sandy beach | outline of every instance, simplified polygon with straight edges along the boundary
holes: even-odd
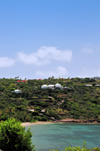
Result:
[[[36,122],[33,123],[27,122],[21,123],[22,126],[27,126],[34,125],[45,124],[49,124],[54,123],[56,122],[52,122],[46,121],[47,122],[42,121],[38,122],[40,121]]]
[[[33,123],[27,122],[21,123],[22,126],[27,126],[41,124],[45,124],[58,123],[73,123],[84,124],[82,123],[87,124],[85,123],[90,124],[100,124],[100,123],[99,123],[95,120],[85,120],[75,119],[71,119],[67,118],[59,121],[38,121]]]

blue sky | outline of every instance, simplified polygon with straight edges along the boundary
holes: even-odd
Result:
[[[46,78],[53,76],[56,78],[61,77],[89,77],[100,76],[100,14],[100,0],[38,0],[0,0],[0,78],[13,78],[17,76],[23,79],[25,78],[29,79]]]

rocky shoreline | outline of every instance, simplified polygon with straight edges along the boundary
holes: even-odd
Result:
[[[88,119],[89,120],[76,119],[67,119],[69,118],[61,120],[60,121],[60,122],[69,123],[87,123],[90,124],[88,123],[95,124],[100,123],[100,120]]]

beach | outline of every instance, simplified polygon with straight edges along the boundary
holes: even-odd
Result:
[[[86,120],[74,119],[66,118],[66,119],[55,121],[39,121],[31,123],[32,122],[27,122],[21,123],[22,126],[26,126],[33,125],[45,124],[58,123],[72,123],[85,124],[83,123],[87,124],[85,123],[90,124],[98,124],[98,121],[94,120]],[[100,123],[99,122],[99,124],[100,124]]]
[[[47,124],[56,123],[51,121],[49,122],[50,121],[43,122],[45,121],[39,121],[37,122],[32,123],[30,122],[25,122],[20,124],[23,126],[36,125],[43,124]]]

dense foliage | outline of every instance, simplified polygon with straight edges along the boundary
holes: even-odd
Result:
[[[4,79],[0,79],[0,121],[5,120],[11,117],[15,118],[23,122],[29,122],[27,121],[33,122],[37,120],[39,121],[56,120],[67,118],[84,119],[94,119],[100,122],[100,87],[96,87],[95,84],[100,84],[100,80],[96,80],[87,78],[83,79],[79,78],[65,79],[54,79],[34,80],[30,80],[29,79],[27,83],[21,82],[17,82],[17,80],[15,79],[8,79],[2,78]],[[54,90],[48,89],[41,89],[42,84],[57,84],[55,83],[59,83],[64,87],[68,87],[68,89],[64,89],[62,90],[58,89]],[[15,93],[13,90],[18,89],[22,91],[22,93]],[[86,84],[91,84],[94,86],[90,87],[86,87]],[[71,88],[74,87],[74,89]]]
[[[71,146],[64,148],[66,149],[61,151],[100,151],[100,148],[98,148],[96,147],[91,149],[91,150],[87,148],[86,149],[85,142],[86,144],[85,140],[82,147],[78,146],[74,147],[69,147]],[[57,150],[52,149],[52,151],[60,151],[56,149]],[[51,150],[50,149],[50,151],[51,151]]]
[[[9,119],[5,121],[0,123],[0,149],[2,149],[4,151],[33,151],[34,147],[33,145],[32,147],[32,144],[31,139],[32,135],[30,131],[30,130],[25,131],[25,128],[19,124],[22,124],[14,119]]]

